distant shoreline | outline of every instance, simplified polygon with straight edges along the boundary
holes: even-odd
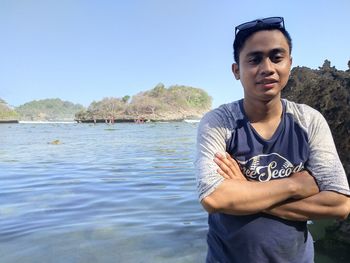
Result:
[[[58,123],[65,124],[73,124],[77,122],[73,121],[19,121],[20,124],[60,124]]]
[[[0,120],[0,124],[90,124],[95,122],[93,120],[77,121],[79,120],[65,121],[29,121],[9,120]],[[144,122],[159,123],[168,122],[166,123],[173,122],[180,122],[193,123],[197,123],[201,120],[197,119],[180,119],[176,120],[152,120],[146,121]],[[123,123],[139,123],[132,120],[116,120],[115,119],[114,124]],[[101,123],[112,124],[108,122],[102,121],[98,121],[95,123]]]
[[[77,123],[104,123],[108,124],[119,123],[143,123],[150,122],[154,123],[161,122],[182,122],[187,120],[185,119],[116,119],[112,120],[108,119],[107,120],[103,119],[98,119],[94,120],[89,119],[85,120],[76,120]]]

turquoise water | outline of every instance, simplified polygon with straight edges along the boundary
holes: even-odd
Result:
[[[206,241],[207,217],[197,201],[193,165],[196,130],[196,124],[180,123],[138,124],[95,125],[81,124],[22,124],[0,125],[0,257],[0,262],[125,262],[204,262],[206,251]],[[334,262],[326,256],[318,255],[319,262]]]

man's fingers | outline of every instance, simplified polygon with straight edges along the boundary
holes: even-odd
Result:
[[[218,173],[224,177],[230,179],[247,180],[243,174],[237,161],[233,158],[226,152],[225,154],[217,153],[215,155],[214,161],[219,167],[221,171],[218,170]]]
[[[224,155],[220,153],[216,153],[215,156],[216,157],[220,159],[225,159],[225,155]]]
[[[215,159],[214,160],[217,165],[231,178],[241,177],[241,170],[238,165],[235,159],[234,159],[227,153],[224,154],[224,155],[220,153],[216,153],[215,155]]]
[[[226,164],[223,159],[218,158],[214,158],[214,161],[219,167],[222,171],[223,172],[230,178],[234,178],[232,177],[234,176],[231,170]]]
[[[233,166],[237,169],[240,170],[240,168],[236,160],[232,158],[230,154],[226,152],[225,155],[226,153],[226,158],[230,160],[231,161]]]
[[[239,167],[236,161],[227,153],[225,153],[225,158],[222,160],[225,164],[232,172],[234,174],[239,174],[241,172]]]
[[[219,168],[218,170],[217,168],[217,172],[226,179],[231,179],[224,171]]]

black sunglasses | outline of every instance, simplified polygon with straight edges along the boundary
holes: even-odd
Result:
[[[248,22],[241,24],[235,27],[235,35],[236,37],[238,32],[239,33],[240,31],[249,29],[254,27],[257,25],[262,23],[263,24],[275,26],[278,28],[285,28],[284,20],[283,17],[267,17],[269,18],[258,19]]]

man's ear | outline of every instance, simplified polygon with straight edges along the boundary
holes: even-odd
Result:
[[[232,71],[237,81],[238,80],[240,79],[239,65],[237,63],[233,63],[232,66]]]

